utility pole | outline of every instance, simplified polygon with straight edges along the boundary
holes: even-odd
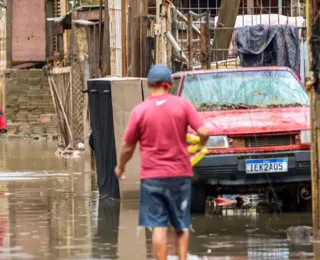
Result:
[[[306,88],[308,92],[310,100],[311,142],[311,170],[312,192],[312,208],[313,230],[313,236],[315,241],[320,240],[320,165],[320,86],[319,82],[320,62],[320,43],[318,39],[320,35],[320,19],[318,14],[320,6],[320,0],[313,1],[311,0],[306,0],[307,33],[308,51],[309,65],[310,71],[307,76],[306,83]],[[314,259],[320,259],[320,248],[315,242],[314,247]]]

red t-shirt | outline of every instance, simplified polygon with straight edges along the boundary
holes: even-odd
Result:
[[[123,139],[126,143],[133,144],[140,142],[141,166],[140,179],[176,177],[188,177],[192,176],[192,169],[190,162],[189,154],[187,150],[186,136],[188,127],[189,126],[195,130],[204,125],[202,119],[191,102],[186,99],[168,94],[160,96],[152,96],[134,108],[130,116],[126,131]]]

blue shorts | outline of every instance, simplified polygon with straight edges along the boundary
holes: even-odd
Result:
[[[175,178],[164,178],[146,179],[141,181],[140,190],[140,201],[139,222],[139,226],[147,228],[164,227],[173,226],[178,231],[185,231],[191,226],[191,216],[190,212],[191,208],[191,179],[187,177],[177,177]]]

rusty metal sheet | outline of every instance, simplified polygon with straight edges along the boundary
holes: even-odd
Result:
[[[79,9],[74,11],[75,15],[74,13],[73,19],[80,20],[88,20],[90,21],[95,20],[99,20],[99,9],[85,10]],[[102,18],[104,21],[104,13],[103,11]]]
[[[12,62],[46,61],[46,30],[45,1],[31,0],[12,0]]]

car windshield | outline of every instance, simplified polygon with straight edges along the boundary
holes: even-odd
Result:
[[[200,111],[228,109],[241,109],[271,107],[284,107],[305,106],[309,106],[309,100],[307,95],[303,88],[290,71],[278,70],[262,70],[260,71],[239,71],[219,72],[199,74],[190,74],[186,76],[183,85],[181,96],[190,100]]]

